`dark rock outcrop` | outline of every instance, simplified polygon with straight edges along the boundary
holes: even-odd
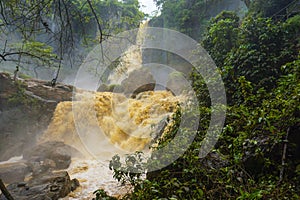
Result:
[[[116,84],[109,85],[105,84],[101,84],[97,90],[97,92],[110,92],[119,93],[123,93],[124,91],[124,90],[123,86]]]
[[[31,80],[24,80],[24,82],[26,86],[26,90],[36,96],[49,102],[50,101],[58,102],[65,101],[71,101],[72,99],[72,94],[74,87],[70,85],[68,85],[57,83],[53,88],[49,82],[41,80],[29,79]]]
[[[219,169],[225,167],[229,165],[229,161],[220,153],[216,151],[213,151],[209,153],[208,154],[206,157],[200,159],[199,161],[202,165],[204,167],[208,169]]]
[[[59,172],[44,174],[39,177],[32,179],[27,182],[14,183],[7,186],[8,191],[9,191],[14,199],[21,200],[44,200],[48,199],[55,200],[67,196],[70,192],[74,190],[79,186],[79,182],[75,179],[71,180],[67,172],[63,171]],[[1,194],[0,200],[6,200],[6,198]]]
[[[51,120],[57,104],[62,101],[71,101],[72,97],[73,87],[57,83],[53,88],[47,81],[35,80],[25,80],[19,79],[14,81],[8,73],[0,73],[0,161],[7,160],[13,156],[23,155],[23,160],[11,163],[5,162],[0,164],[0,178],[8,185],[7,189],[15,199],[22,200],[29,199],[31,200],[58,199],[65,196],[79,185],[78,179],[71,180],[67,172],[58,172],[54,173],[53,170],[61,169],[65,169],[70,165],[72,156],[81,154],[77,150],[61,142],[48,142],[36,145],[38,139],[47,127]],[[24,180],[29,178],[31,179],[25,183]],[[0,199],[6,199],[1,194]]]
[[[123,86],[125,95],[128,96],[135,98],[136,95],[142,92],[149,91],[153,91],[155,87],[156,82],[153,76],[148,69],[144,68],[143,68],[132,71],[129,75],[128,78],[124,79],[121,84]]]
[[[176,71],[176,72],[171,73],[168,78],[166,86],[168,90],[169,90],[174,94],[176,95],[180,95],[184,90],[188,90],[188,83],[185,77],[184,78],[184,74]]]
[[[71,162],[71,157],[74,156],[80,156],[80,152],[72,147],[67,145],[62,142],[53,141],[49,141],[38,145],[32,148],[25,150],[24,153],[23,157],[29,162],[34,163],[41,163],[42,167],[40,170],[44,170],[43,168],[61,169],[65,169],[68,168]]]

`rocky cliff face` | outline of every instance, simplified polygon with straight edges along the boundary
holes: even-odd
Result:
[[[68,168],[71,158],[76,150],[62,143],[57,142],[47,143],[36,145],[38,139],[47,127],[50,122],[57,104],[62,101],[70,101],[72,97],[73,86],[58,84],[52,88],[48,82],[39,80],[25,80],[19,79],[14,81],[9,74],[4,73],[0,73],[0,161],[7,160],[12,157],[23,155],[23,159],[18,160],[13,162],[9,161],[0,163],[0,178],[8,185],[7,189],[15,199],[30,199],[34,200],[47,199],[58,199],[65,196],[79,186],[79,182],[75,179],[71,180],[66,171],[54,172],[52,170],[59,170]],[[6,199],[1,193],[0,199]]]
[[[6,73],[0,73],[0,150],[0,161],[6,160],[13,156],[21,156],[24,150],[32,147],[36,142],[38,138],[45,130],[51,120],[52,116],[57,104],[62,101],[70,101],[72,97],[73,86],[58,84],[54,87],[50,86],[49,82],[45,81],[29,79],[31,80],[23,80],[21,79],[14,81],[10,75]]]

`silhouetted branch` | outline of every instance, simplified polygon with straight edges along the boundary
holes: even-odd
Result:
[[[6,198],[8,200],[14,200],[14,199],[6,188],[1,178],[0,180],[0,188],[3,194]]]
[[[87,1],[92,12],[94,16],[97,23],[98,29],[100,33],[100,42],[99,40],[100,44],[103,40],[103,33],[99,20],[95,11],[90,1],[91,0],[87,0]]]
[[[44,59],[41,57],[31,53],[23,51],[19,52],[9,52],[1,54],[0,53],[0,58],[1,56],[2,60],[7,61],[6,57],[14,55],[24,55],[32,57],[38,59],[42,61],[47,60],[45,59]]]

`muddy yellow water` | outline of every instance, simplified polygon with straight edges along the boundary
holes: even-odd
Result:
[[[78,149],[83,151],[82,143],[76,128],[76,122],[85,128],[84,134],[99,134],[95,130],[104,133],[105,137],[99,137],[99,140],[109,140],[110,143],[117,146],[122,149],[129,151],[143,150],[151,140],[158,130],[156,125],[174,112],[178,103],[178,97],[173,96],[169,91],[150,91],[139,94],[136,99],[128,98],[121,94],[107,92],[85,93],[80,94],[76,101],[70,102],[62,102],[58,104],[53,116],[52,121],[40,141],[54,140],[61,141]]]

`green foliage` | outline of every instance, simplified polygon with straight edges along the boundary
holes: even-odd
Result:
[[[295,16],[290,18],[283,23],[283,28],[285,32],[285,36],[287,45],[290,49],[289,50],[291,51],[286,51],[294,54],[294,53],[300,50],[300,15],[295,15]]]
[[[294,1],[294,0],[253,0],[249,6],[250,7],[249,11],[253,13],[262,17],[271,17],[274,15],[284,15],[286,10],[284,8]]]
[[[285,28],[289,31],[294,32],[299,35],[300,28],[299,30],[300,24],[300,15],[295,15],[295,16],[290,18],[285,22],[285,26],[288,26]]]
[[[140,180],[140,178],[145,171],[142,154],[142,152],[136,152],[135,154],[131,154],[126,156],[124,165],[123,163],[122,163],[119,155],[115,155],[110,162],[109,167],[110,170],[113,170],[113,177],[117,180],[124,184],[129,182],[133,186],[137,185]]]
[[[30,0],[26,1],[18,0],[12,1],[1,1],[0,24],[1,29],[0,33],[9,37],[0,38],[1,48],[0,46],[0,61],[12,61],[24,63],[23,68],[30,68],[66,66],[67,64],[66,59],[70,62],[71,67],[82,62],[81,57],[98,43],[100,38],[103,40],[113,35],[126,30],[138,28],[140,23],[144,18],[144,13],[139,10],[139,4],[138,0],[123,1],[111,0],[106,1],[100,0],[91,0],[91,5],[86,1],[78,0],[70,1],[62,0],[56,1]],[[26,66],[27,62],[30,66]]]
[[[299,59],[282,67],[288,70],[283,73],[289,74],[281,77],[277,82],[278,86],[271,93],[267,93],[264,89],[254,92],[249,81],[246,81],[244,77],[240,82],[243,93],[243,103],[239,105],[235,105],[230,108],[227,119],[227,123],[223,137],[225,139],[224,144],[224,148],[220,148],[223,153],[230,154],[235,163],[243,163],[244,167],[255,177],[260,177],[259,180],[276,182],[278,174],[281,167],[281,148],[283,143],[283,139],[286,135],[289,128],[299,124],[299,119],[297,116],[300,110],[299,103],[300,99],[299,94],[299,70],[297,66]],[[286,167],[289,175],[294,173],[293,171],[294,165],[292,159]],[[286,183],[285,187],[289,185],[293,185],[293,181],[298,180],[292,176],[294,180]]]
[[[257,19],[250,17],[244,21],[240,28],[239,37],[238,48],[232,50],[231,54],[225,62],[225,65],[229,66],[233,66],[234,75],[233,79],[236,80],[238,76],[245,76],[246,79],[258,85],[258,87],[265,86],[263,87],[269,88],[273,86],[274,82],[280,75],[280,66],[285,63],[292,60],[288,54],[285,58],[284,54],[285,48],[284,33],[282,30],[282,26],[274,24],[270,19],[257,18]]]
[[[239,103],[241,91],[239,91],[239,77],[243,76],[252,83],[252,87],[256,90],[263,87],[268,91],[276,86],[276,80],[282,75],[281,66],[297,58],[299,47],[299,33],[300,27],[297,20],[300,16],[296,16],[284,22],[274,22],[273,20],[265,18],[256,18],[252,16],[247,16],[239,27],[237,19],[233,14],[226,13],[222,13],[214,19],[208,29],[208,32],[203,42],[204,46],[215,61],[218,67],[222,70],[222,74],[224,79],[227,91],[228,99],[230,103]]]
[[[8,99],[8,101],[9,105],[13,107],[14,106],[18,106],[22,105],[29,106],[36,105],[37,101],[36,100],[32,98],[27,95],[26,96],[25,90],[26,92],[24,83],[18,80],[16,80],[14,84],[15,84],[16,90]]]
[[[181,145],[190,142],[187,138],[194,134],[190,129],[179,129],[183,113],[179,108],[173,117],[173,125],[163,137],[158,139],[157,146],[152,147],[152,156],[147,160],[139,159],[139,154],[128,155],[124,164],[117,155],[112,159],[110,168],[114,171],[114,177],[121,182],[127,182],[134,186],[133,193],[125,195],[124,199],[245,199],[300,199],[300,175],[299,171],[300,161],[299,151],[300,143],[298,131],[300,127],[300,81],[299,32],[300,28],[299,16],[295,16],[283,22],[276,22],[269,18],[255,17],[251,14],[240,23],[238,18],[234,13],[224,12],[212,19],[203,43],[210,54],[216,61],[226,85],[227,93],[230,104],[227,108],[226,122],[215,149],[204,158],[199,157],[201,146],[210,122],[211,107],[209,94],[205,81],[210,82],[213,86],[214,80],[208,78],[204,79],[195,69],[191,72],[192,86],[199,100],[199,107],[196,113],[190,112],[187,116],[199,113],[199,125],[196,135],[188,149],[175,161],[169,165],[159,170],[146,173],[146,179],[140,179],[151,166],[159,165],[162,160],[168,160],[168,155],[157,155],[156,151],[170,146],[175,153],[180,152]],[[156,1],[160,5],[168,6],[165,11],[178,9],[173,1]],[[179,130],[182,134],[181,141],[173,146],[169,145],[176,139]],[[189,14],[185,15],[183,9],[179,14],[183,21],[188,19]],[[185,5],[183,1],[179,1],[183,5]]]
[[[16,48],[16,51],[21,52],[20,54],[24,56],[28,57],[32,60],[36,60],[38,64],[43,65],[47,65],[48,67],[55,66],[56,63],[54,61],[58,60],[58,57],[54,52],[52,47],[44,43],[32,40],[26,40],[28,41],[24,41],[21,43],[13,44],[14,48]]]
[[[207,36],[206,34],[204,41],[203,39],[203,44],[204,48],[208,50],[209,54],[211,55],[215,62],[217,66],[222,67],[223,63],[231,49],[235,48],[237,45],[238,34],[239,18],[236,14],[232,12],[224,11],[210,21],[212,22],[208,28]]]
[[[99,189],[95,191],[92,193],[96,195],[96,198],[93,198],[93,200],[117,200],[117,198],[112,197],[108,195],[107,194],[103,189]]]
[[[181,0],[177,1],[171,0],[163,0],[161,1],[156,1],[157,5],[161,7],[161,15],[152,19],[151,22],[154,26],[159,26],[177,30],[185,34],[186,34],[195,39],[198,40],[202,37],[203,31],[206,24],[209,19],[206,13],[206,2],[201,0],[202,1],[190,0],[192,1]]]

